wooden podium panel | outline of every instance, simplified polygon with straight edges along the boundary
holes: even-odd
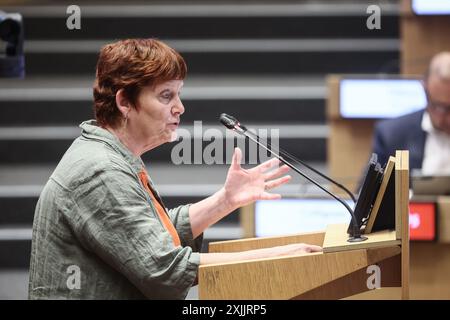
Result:
[[[349,297],[357,298],[360,293],[367,292],[364,296],[382,296],[382,292],[400,293],[396,298],[409,299],[409,253],[408,192],[409,188],[408,165],[408,151],[397,151],[395,169],[396,176],[395,185],[395,215],[399,217],[396,221],[396,230],[387,230],[365,234],[369,239],[363,242],[355,243],[348,242],[347,225],[330,225],[325,232],[312,233],[277,237],[258,238],[210,243],[210,252],[233,252],[264,248],[294,243],[309,243],[323,246],[323,252],[224,263],[199,266],[199,299],[339,299]],[[375,290],[381,288],[395,287],[401,290]],[[374,277],[379,277],[375,283],[379,283],[374,287],[372,281]]]
[[[235,252],[242,251],[265,248],[274,246],[278,246],[291,244],[298,243],[306,243],[314,245],[322,246],[324,240],[325,232],[319,232],[317,233],[307,233],[301,234],[276,237],[252,238],[248,239],[234,240],[215,242],[209,244],[209,252]]]
[[[335,252],[347,250],[364,249],[380,247],[396,246],[401,244],[401,240],[397,239],[395,230],[385,230],[363,235],[368,237],[367,241],[349,243],[347,231],[348,225],[346,224],[336,224],[334,225],[329,225],[326,231],[323,246],[323,252]]]
[[[384,248],[361,250],[350,250],[342,252],[326,253],[318,253],[253,260],[204,266],[199,268],[199,299],[298,299],[307,298],[308,294],[317,297],[325,298],[330,292],[334,292],[333,298],[342,298],[350,294],[355,294],[367,290],[366,283],[365,269],[369,266],[399,255],[401,249],[397,246]],[[398,274],[384,284],[387,286],[396,285],[400,282],[399,273],[385,271],[389,274]],[[339,279],[347,276],[347,280],[361,278],[360,282],[352,281],[343,283]],[[321,288],[326,290],[322,292]]]

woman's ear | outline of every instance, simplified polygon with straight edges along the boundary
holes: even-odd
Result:
[[[128,98],[127,98],[125,94],[124,89],[121,89],[117,91],[115,98],[117,107],[123,116],[125,118],[126,118],[131,109],[132,105]]]

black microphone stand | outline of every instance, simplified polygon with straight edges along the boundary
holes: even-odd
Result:
[[[286,151],[280,148],[279,147],[279,152],[281,155],[286,157],[291,160],[304,166],[318,175],[331,182],[347,193],[353,202],[354,203],[356,203],[356,199],[353,193],[351,192],[344,186],[338,182],[322,173],[316,169],[299,159],[290,154]],[[249,131],[244,127],[243,128],[248,134],[252,134],[259,142],[259,136]],[[271,149],[271,144],[267,141],[267,147]]]
[[[353,211],[348,204],[337,196],[327,190],[318,183],[308,176],[302,172],[297,168],[281,156],[272,151],[272,150],[261,143],[256,139],[247,133],[248,130],[243,126],[234,118],[225,119],[221,115],[221,121],[227,128],[231,129],[240,134],[244,135],[244,136],[271,153],[275,157],[296,172],[318,187],[323,191],[345,206],[352,218],[352,232],[349,237],[348,242],[359,242],[364,241],[368,239],[367,237],[361,235],[361,231],[357,223],[357,221]],[[259,138],[256,134],[254,135]]]
[[[299,159],[290,154],[286,151],[280,148],[279,149],[279,153],[284,156],[293,161],[306,167],[315,173],[324,178],[332,183],[337,186],[348,194],[354,203],[356,203],[355,195],[346,188],[346,187],[329,177]],[[255,134],[248,130],[245,126],[241,125],[239,121],[234,117],[224,113],[220,117],[220,121],[228,128],[234,130],[234,127],[237,126],[241,129],[245,131],[246,133],[251,134],[259,141],[259,136]],[[271,149],[271,144],[267,141],[267,147]]]

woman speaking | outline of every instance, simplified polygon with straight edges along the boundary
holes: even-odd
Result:
[[[66,152],[44,187],[36,207],[33,228],[29,289],[29,299],[184,299],[196,279],[199,265],[320,251],[321,247],[304,244],[298,244],[232,253],[199,253],[204,230],[237,208],[261,199],[277,199],[281,196],[267,191],[289,181],[288,168],[273,159],[246,171],[240,167],[241,151],[236,149],[223,187],[213,195],[197,203],[166,210],[141,158],[142,154],[165,143],[176,139],[176,129],[185,110],[179,96],[187,68],[183,59],[177,52],[160,41],[152,39],[131,39],[108,44],[101,49],[97,64],[96,77],[93,90],[95,119],[84,122],[80,125],[82,132]]]

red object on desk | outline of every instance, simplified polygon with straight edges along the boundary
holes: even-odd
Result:
[[[436,207],[435,203],[411,202],[409,205],[409,216],[410,236],[410,240],[429,241],[434,241],[436,238]]]

